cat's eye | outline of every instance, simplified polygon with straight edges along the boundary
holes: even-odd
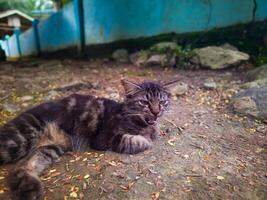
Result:
[[[166,106],[168,103],[168,101],[166,100],[162,100],[161,102],[160,100],[160,105]]]
[[[138,103],[142,106],[148,106],[149,104],[149,102],[145,100],[139,100]]]

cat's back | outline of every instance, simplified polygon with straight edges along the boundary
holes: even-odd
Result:
[[[105,98],[99,98],[89,95],[73,94],[63,99],[62,99],[61,103],[64,107],[64,115],[60,116],[63,117],[59,120],[67,124],[61,124],[65,127],[68,126],[70,127],[66,129],[72,128],[70,126],[74,127],[74,125],[69,122],[75,122],[80,132],[84,132],[90,130],[90,132],[97,132],[97,129],[114,114],[119,110],[121,104],[115,101]]]

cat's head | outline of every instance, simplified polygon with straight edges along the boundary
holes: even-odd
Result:
[[[170,104],[170,92],[168,91],[168,87],[178,81],[174,81],[167,83],[163,84],[155,82],[146,81],[141,83],[136,83],[126,80],[121,81],[125,91],[125,99],[124,103],[126,110],[127,108],[127,113],[130,113],[134,115],[138,115],[143,118],[143,119],[147,125],[155,125],[159,117],[163,115],[164,111],[166,111]]]

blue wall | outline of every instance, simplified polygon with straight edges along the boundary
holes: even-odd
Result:
[[[46,20],[38,24],[38,29],[40,41],[40,47],[42,52],[51,52],[71,47],[76,47],[80,40],[80,27],[84,26],[85,45],[102,44],[124,39],[129,39],[141,37],[148,37],[172,32],[177,33],[183,33],[203,31],[224,27],[241,23],[247,23],[253,21],[254,0],[83,0],[84,25],[80,25],[77,16],[77,2],[80,0],[75,0],[66,6],[59,12],[54,14]],[[37,55],[36,41],[33,30],[31,29],[20,35],[21,48],[23,56]],[[255,15],[255,21],[259,21],[267,19],[267,0],[255,0],[257,3],[257,9]],[[17,48],[16,39],[13,35],[8,42],[10,47],[11,57],[18,57],[19,55]],[[7,53],[7,42],[2,43]]]
[[[35,38],[34,34],[33,29],[30,29],[28,30],[24,33],[20,35],[20,42],[22,54],[24,56],[30,56],[35,55],[33,56],[37,55],[37,51]]]
[[[17,46],[17,42],[15,34],[14,34],[9,38],[8,43],[10,51],[10,54],[12,54],[8,56],[12,57],[19,57],[18,47]]]
[[[39,35],[40,41],[41,51],[47,52],[62,49],[73,46],[76,44],[77,32],[76,28],[77,28],[74,14],[74,10],[73,3],[69,3],[71,4],[66,5],[62,10],[57,13],[53,14],[48,20],[41,22],[38,26]]]
[[[173,32],[178,33],[194,32],[207,30],[218,27],[224,27],[240,23],[251,22],[254,7],[253,0],[179,0],[132,0],[125,2],[125,0],[84,0],[85,31],[86,45],[104,43],[123,39],[127,39],[145,36],[153,36],[165,33]],[[260,0],[262,9],[266,13],[262,13],[264,17],[257,17],[259,20],[267,17],[267,0]]]

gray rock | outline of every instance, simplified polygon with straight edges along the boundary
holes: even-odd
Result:
[[[224,43],[224,44],[219,47],[221,47],[225,49],[233,50],[234,51],[238,51],[238,49],[234,46],[228,43]]]
[[[3,110],[8,112],[13,113],[18,112],[20,109],[17,105],[8,103],[5,103],[1,106],[3,106]]]
[[[265,86],[267,86],[267,78],[262,78],[264,79],[259,79],[254,81],[245,83],[240,86],[240,88],[244,89],[255,88],[259,88]]]
[[[148,58],[148,52],[146,51],[139,51],[141,52],[137,52],[130,55],[130,59],[131,63],[132,63],[137,66],[140,66],[145,65],[146,62]]]
[[[249,80],[255,80],[260,79],[267,78],[267,64],[263,65],[252,70],[247,73],[247,76]]]
[[[217,87],[216,81],[215,83],[213,80],[206,80],[203,85],[204,85],[204,88],[209,89],[216,89]]]
[[[169,51],[175,51],[178,46],[175,42],[162,42],[158,43],[154,45],[151,47],[150,48],[151,51],[153,51],[165,53]]]
[[[245,53],[228,49],[225,49],[221,47],[214,46],[210,46],[204,48],[196,49],[193,51],[195,55],[198,59],[196,59],[200,62],[195,64],[199,64],[203,67],[207,67],[211,69],[221,69],[226,68],[230,66],[235,65],[243,61],[247,61],[249,59],[249,55]]]
[[[129,54],[127,50],[125,49],[118,49],[114,51],[112,55],[112,59],[116,60],[114,61],[123,62],[128,62],[129,60]]]
[[[171,66],[175,65],[176,59],[175,61],[175,56],[171,56],[166,54],[154,54],[156,55],[151,55],[145,63],[144,65],[147,66],[163,66],[161,67],[167,66]]]
[[[32,96],[23,96],[22,98],[21,96],[21,101],[24,101],[22,102],[33,100],[35,98]]]
[[[163,54],[158,54],[160,55],[154,55],[150,56],[148,60],[145,63],[146,66],[164,66],[165,63],[167,63],[167,56]]]
[[[238,94],[233,97],[230,104],[234,112],[238,113],[238,114],[252,117],[263,120],[263,121],[267,122],[267,86],[264,87],[248,89],[244,91],[239,92]]]
[[[183,82],[179,82],[179,83],[170,89],[171,94],[174,96],[180,96],[186,94],[189,89],[189,88],[188,84],[187,84]]]

